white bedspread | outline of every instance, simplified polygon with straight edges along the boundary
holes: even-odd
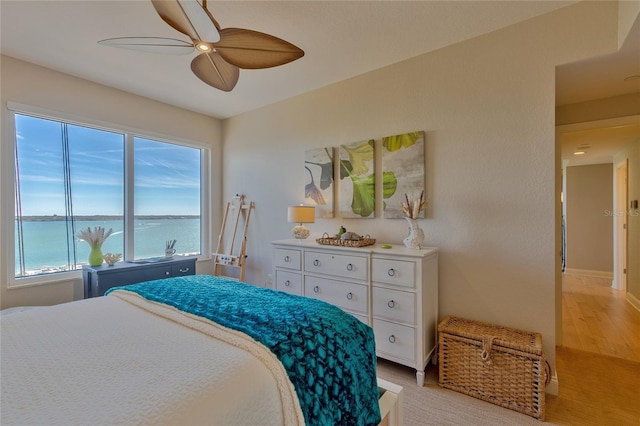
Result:
[[[246,336],[164,306],[148,302],[138,296],[122,291],[108,296],[13,313],[1,317],[1,378],[0,421],[1,425],[93,425],[134,424],[201,425],[205,424],[230,425],[305,424],[293,387],[282,366],[269,350]]]

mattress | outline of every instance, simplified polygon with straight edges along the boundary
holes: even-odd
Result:
[[[324,302],[203,275],[165,279],[112,289],[107,296],[36,309],[17,310],[2,316],[0,420],[3,425],[24,424],[71,425],[130,424],[319,425],[330,424],[373,425],[380,421],[379,393],[375,375],[375,349],[372,329],[348,314]]]
[[[304,424],[293,389],[279,389],[278,379],[287,378],[283,370],[279,378],[265,365],[265,361],[245,349],[141,308],[146,303],[151,310],[159,308],[140,299],[134,305],[120,297],[113,296],[90,299],[54,306],[16,312],[1,317],[2,339],[0,364],[2,370],[0,420],[3,425],[89,425],[137,424],[172,425],[232,424],[241,425],[274,424]],[[284,405],[281,394],[289,392],[289,406]]]

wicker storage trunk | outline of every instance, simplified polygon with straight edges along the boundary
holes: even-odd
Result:
[[[488,324],[452,316],[448,316],[438,325],[439,339],[439,385],[543,420],[545,413],[545,389],[549,376],[548,365],[543,355],[541,334]]]

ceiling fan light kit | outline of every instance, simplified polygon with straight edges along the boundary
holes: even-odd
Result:
[[[209,52],[213,50],[213,48],[207,43],[201,42],[199,42],[195,44],[195,48],[200,51],[203,52]]]
[[[295,45],[274,36],[256,31],[239,28],[222,28],[208,10],[204,0],[200,3],[196,0],[151,0],[152,4],[162,20],[176,30],[190,38],[191,42],[174,39],[154,37],[123,37],[100,40],[99,44],[132,50],[179,55],[191,54],[196,49],[200,54],[191,62],[191,70],[200,79],[208,85],[227,92],[234,88],[239,78],[239,69],[260,69],[274,67],[294,61],[304,56],[304,52]]]

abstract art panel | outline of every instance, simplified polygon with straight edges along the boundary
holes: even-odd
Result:
[[[401,203],[405,200],[406,193],[409,197],[419,196],[424,189],[424,166],[425,162],[424,149],[425,132],[419,131],[393,136],[385,137],[382,141],[383,200],[384,218],[403,218]],[[420,217],[424,217],[424,210],[420,213]]]
[[[325,218],[334,218],[333,200],[334,186],[333,182],[334,170],[334,147],[322,148],[305,151],[305,203],[315,206],[316,217]]]
[[[341,218],[373,218],[375,210],[375,140],[371,140],[341,145],[339,151],[339,210]]]

